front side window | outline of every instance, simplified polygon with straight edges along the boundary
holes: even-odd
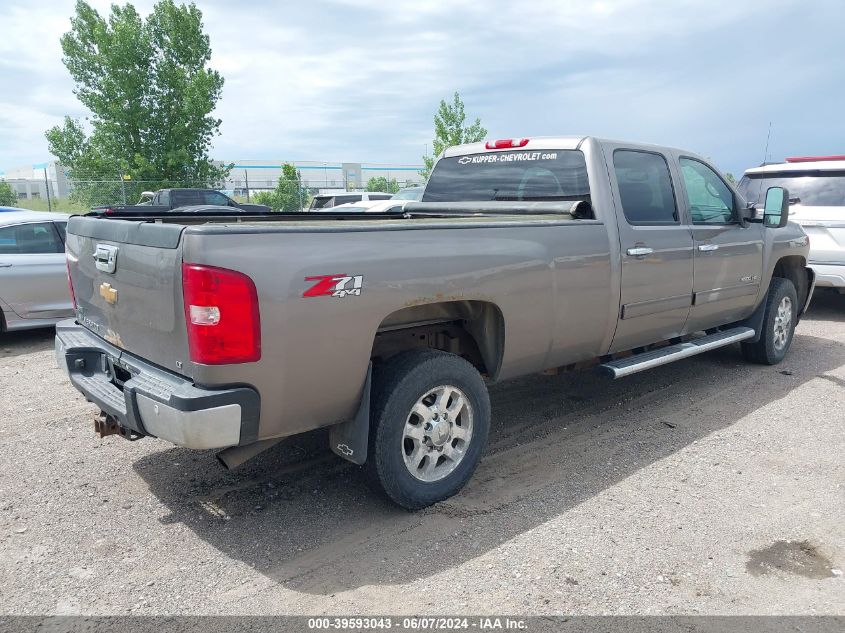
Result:
[[[0,254],[4,255],[21,254],[25,255],[34,254],[59,253],[63,252],[64,248],[56,231],[51,223],[31,223],[4,227],[0,228]]]
[[[677,224],[679,219],[668,165],[665,158],[658,154],[648,152],[631,150],[616,150],[613,157],[615,171],[623,213],[630,224]]]
[[[736,222],[733,193],[715,171],[699,161],[681,157],[680,164],[693,224],[728,224]]]

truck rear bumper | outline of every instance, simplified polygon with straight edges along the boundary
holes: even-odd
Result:
[[[196,386],[183,377],[150,364],[112,345],[71,320],[59,323],[56,328],[55,350],[58,365],[68,376],[71,382],[87,399],[96,404],[123,427],[139,434],[154,436],[184,447],[196,449],[211,449],[251,443],[257,439],[260,404],[259,394],[252,388],[205,389]]]
[[[810,265],[816,273],[816,285],[822,287],[845,288],[845,263],[841,264],[827,263],[820,263],[810,262]]]

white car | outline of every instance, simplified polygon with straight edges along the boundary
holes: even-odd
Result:
[[[404,207],[411,200],[404,200],[391,199],[387,200],[377,200],[353,202],[339,205],[331,208],[324,208],[316,210],[319,212],[348,212],[381,213],[400,213]]]
[[[845,295],[845,155],[840,156],[787,158],[785,163],[766,165],[746,170],[738,185],[739,191],[749,202],[761,207],[768,187],[777,186],[788,189],[790,198],[790,220],[800,224],[810,239],[810,265],[816,272],[816,286],[836,288]]]

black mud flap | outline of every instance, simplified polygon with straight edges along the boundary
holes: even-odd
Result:
[[[370,423],[370,400],[372,369],[372,363],[368,369],[360,404],[359,408],[354,418],[346,422],[331,427],[329,441],[331,450],[341,457],[353,463],[361,465],[367,460],[368,438]]]
[[[768,291],[767,291],[753,313],[746,319],[737,324],[740,325],[752,328],[755,332],[755,336],[745,341],[747,343],[755,343],[759,341],[762,333],[762,327],[768,295]]]

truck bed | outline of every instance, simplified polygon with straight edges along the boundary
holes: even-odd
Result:
[[[123,351],[206,387],[254,386],[261,395],[261,438],[288,435],[349,419],[359,402],[375,341],[384,332],[418,323],[430,324],[464,319],[488,334],[500,321],[509,324],[507,345],[491,335],[489,349],[482,349],[491,379],[513,376],[598,355],[612,333],[618,300],[607,290],[615,284],[608,232],[599,220],[574,218],[567,203],[506,203],[436,206],[423,204],[404,216],[369,214],[295,213],[221,217],[183,216],[170,213],[157,218],[125,218],[71,217],[68,230],[70,269],[78,305],[78,322]],[[190,361],[182,287],[183,262],[238,271],[254,280],[260,305],[261,361],[235,365],[204,365]],[[356,296],[309,295],[319,277],[361,278],[361,293]],[[94,256],[99,247],[117,249],[115,272],[98,270]],[[563,301],[556,291],[564,279],[577,301]],[[314,382],[316,376],[330,389],[321,390]]]

